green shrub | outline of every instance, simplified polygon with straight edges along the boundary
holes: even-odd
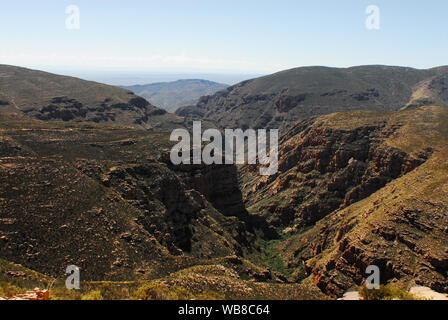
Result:
[[[176,286],[169,286],[166,284],[156,282],[152,282],[143,285],[135,291],[133,295],[133,299],[142,300],[207,300],[222,300],[226,297],[215,292],[209,291],[203,291],[199,293],[195,293],[191,292],[184,287]]]
[[[115,286],[102,286],[100,290],[102,296],[104,300],[129,300],[130,298],[130,294],[128,289]]]
[[[101,290],[97,289],[99,290],[94,290],[84,295],[82,295],[81,300],[97,300],[95,301],[103,300],[103,298],[101,294]]]
[[[278,253],[275,247],[278,243],[278,240],[264,241],[266,240],[259,239],[258,244],[262,250],[263,256],[262,254],[262,259],[265,265],[269,267],[274,271],[282,274],[287,277],[291,276],[291,271],[284,267],[284,262]]]
[[[389,286],[385,286],[381,285],[379,289],[368,289],[367,287],[363,287],[359,292],[361,296],[364,300],[413,300],[416,298],[409,293],[397,288]]]
[[[77,300],[81,300],[82,295],[80,294],[82,293],[78,290],[69,290],[64,286],[57,286],[50,288],[50,299],[53,300],[73,300],[71,301]]]
[[[25,292],[26,290],[10,284],[8,283],[0,283],[0,297],[9,298],[21,293]]]
[[[134,298],[138,300],[188,300],[193,298],[193,295],[187,291],[184,287],[169,287],[168,285],[160,283],[148,283],[139,288],[134,294]]]

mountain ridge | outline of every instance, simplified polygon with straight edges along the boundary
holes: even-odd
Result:
[[[166,130],[183,126],[184,119],[168,113],[152,105],[144,99],[135,95],[128,90],[99,83],[66,76],[61,76],[46,72],[7,65],[0,65],[0,111],[15,111],[40,120],[74,122],[91,122],[125,126],[131,126],[136,128]]]
[[[201,79],[182,79],[177,81],[167,82],[160,82],[141,85],[125,86],[121,86],[124,88],[130,90],[154,104],[170,112],[175,112],[180,107],[187,105],[196,103],[202,96],[213,94],[219,90],[227,88],[228,85]]]
[[[361,110],[395,111],[407,106],[416,107],[427,105],[437,105],[448,106],[448,98],[446,94],[448,86],[448,67],[445,66],[421,70],[412,68],[376,65],[345,68],[317,67],[305,67],[286,70],[263,77],[245,81],[210,96],[202,97],[196,105],[183,107],[176,111],[176,115],[212,121],[221,128],[264,128],[279,129],[284,133],[297,122],[310,117],[337,112]],[[416,86],[425,81],[430,83],[418,95]],[[432,81],[438,85],[437,89],[431,86]]]

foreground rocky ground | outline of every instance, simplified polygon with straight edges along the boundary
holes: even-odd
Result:
[[[0,114],[0,256],[1,260],[0,285],[7,294],[51,286],[55,298],[87,298],[123,299],[138,298],[295,299],[341,298],[346,291],[363,286],[366,266],[374,264],[380,268],[383,283],[407,290],[417,285],[447,293],[448,250],[447,236],[448,214],[448,110],[441,107],[424,107],[395,112],[348,112],[308,119],[292,128],[281,140],[279,174],[268,178],[258,176],[258,168],[225,166],[172,166],[165,156],[171,147],[168,134],[103,124],[71,123],[41,121],[17,114]],[[81,267],[84,287],[80,292],[67,292],[62,286],[68,264]]]

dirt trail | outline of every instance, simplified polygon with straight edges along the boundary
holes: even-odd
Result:
[[[440,293],[437,292],[427,287],[416,286],[411,288],[409,293],[413,295],[416,299],[437,300],[448,300],[448,295]],[[351,301],[356,300],[362,300],[360,295],[358,292],[354,291],[348,291],[350,292],[346,292],[342,298],[338,299],[339,300]]]
[[[411,288],[410,293],[414,295],[415,297],[423,299],[436,300],[448,300],[448,295],[436,292],[431,289],[427,287],[423,287],[417,286]]]

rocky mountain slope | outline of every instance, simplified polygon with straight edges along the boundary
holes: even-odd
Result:
[[[368,265],[376,265],[381,269],[382,283],[394,283],[408,287],[414,284],[427,286],[440,292],[448,292],[448,239],[447,234],[448,214],[448,169],[446,165],[448,153],[448,109],[441,107],[422,107],[398,112],[350,112],[333,114],[304,121],[292,128],[281,140],[279,172],[276,176],[264,178],[257,175],[255,168],[248,166],[242,168],[240,181],[249,212],[266,217],[268,223],[276,227],[281,236],[274,244],[273,249],[278,255],[287,271],[298,281],[314,283],[325,293],[339,297],[349,288],[360,286],[366,278],[365,270]]]
[[[280,81],[274,75],[270,84],[256,79],[222,92],[238,100],[232,91],[250,88],[257,97],[267,90],[277,90],[308,70],[309,74],[301,80],[306,87],[314,88],[313,99],[325,99],[330,107],[319,110],[328,113],[333,107],[358,110],[318,116],[309,108],[312,116],[292,124],[296,110],[296,106],[286,112],[292,123],[280,121],[285,133],[280,140],[278,173],[272,177],[260,176],[258,166],[211,165],[172,165],[168,157],[172,145],[167,130],[174,125],[189,123],[150,105],[136,105],[145,101],[124,90],[75,79],[15,68],[3,67],[0,105],[0,283],[39,283],[39,277],[63,279],[67,265],[79,265],[86,287],[97,288],[99,279],[130,290],[143,283],[176,293],[180,285],[196,298],[207,288],[222,298],[268,298],[295,299],[341,297],[346,291],[363,285],[367,265],[378,265],[382,282],[407,289],[415,285],[427,286],[439,292],[448,292],[448,166],[448,116],[445,68],[426,70],[384,67],[363,67],[340,70],[323,68],[301,69],[285,72]],[[115,108],[95,109],[99,96],[129,107],[118,112],[115,120],[96,121],[92,116]],[[334,90],[337,77],[347,82],[346,97],[341,91],[329,97],[320,92]],[[242,114],[237,125],[260,127],[255,118],[244,118]],[[71,109],[82,110],[91,105],[85,116],[73,113],[74,118],[59,118]],[[149,110],[160,112],[137,125],[135,117]],[[235,110],[254,112],[263,106],[254,102],[253,109],[235,105]],[[376,83],[364,98],[353,94]],[[224,123],[218,111],[216,121]],[[25,281],[23,272],[33,277]],[[427,106],[434,101],[442,106]]]
[[[447,76],[448,68],[444,67],[422,70],[400,67],[378,66],[363,66],[343,69],[322,67],[307,67],[288,70],[271,75],[243,82],[210,96],[204,97],[195,105],[181,108],[175,113],[182,116],[206,119],[214,121],[216,125],[222,128],[278,128],[283,132],[295,125],[299,121],[314,116],[344,111],[359,110],[391,111],[398,110],[403,107],[413,107],[425,105],[435,105],[448,106],[447,94],[448,90]]]
[[[167,134],[95,124],[75,124],[60,122],[45,122],[14,114],[0,116],[0,179],[6,183],[0,185],[0,256],[7,261],[17,263],[48,276],[63,277],[65,267],[74,263],[81,268],[85,280],[146,280],[165,278],[173,286],[181,285],[194,291],[207,286],[236,299],[257,292],[257,296],[284,298],[324,298],[318,292],[338,298],[347,290],[363,285],[365,267],[372,264],[380,266],[383,282],[408,288],[414,285],[425,285],[439,292],[448,292],[447,270],[448,178],[448,109],[441,107],[422,107],[395,112],[346,112],[310,119],[295,126],[281,140],[279,174],[270,178],[260,177],[254,166],[245,166],[238,171],[232,166],[173,166],[167,161],[166,152],[170,149]],[[215,287],[217,281],[227,285]],[[301,290],[298,296],[291,293]]]
[[[149,129],[166,130],[182,127],[184,120],[152,105],[142,98],[135,95],[128,90],[70,77],[56,75],[40,71],[5,65],[0,65],[0,111],[16,111],[37,119],[49,121],[82,122],[90,122],[126,126]]]
[[[171,272],[215,258],[236,255],[243,257],[245,253],[257,249],[253,242],[253,235],[247,230],[245,222],[228,212],[222,213],[212,206],[206,197],[185,183],[163,163],[157,160],[170,145],[166,134],[100,125],[72,124],[34,120],[16,114],[0,116],[0,174],[2,183],[0,187],[0,257],[52,276],[62,276],[67,266],[73,264],[81,267],[85,280],[149,278],[166,275]],[[240,215],[244,215],[245,211],[243,206]]]
[[[198,101],[200,97],[213,94],[228,87],[228,85],[205,80],[195,79],[188,79],[170,82],[154,83],[143,85],[136,85],[123,87],[146,99],[153,104],[170,112],[175,112],[180,107],[190,105],[194,105]]]
[[[267,226],[246,212],[239,189],[236,168],[232,166],[210,166],[174,167],[165,160],[171,145],[168,134],[99,124],[52,122],[37,120],[15,113],[1,113],[0,118],[0,179],[4,182],[0,185],[0,288],[5,292],[29,289],[34,286],[47,287],[55,278],[58,284],[52,292],[58,298],[78,298],[77,293],[63,291],[65,268],[70,265],[77,265],[81,270],[83,293],[101,287],[105,298],[117,299],[125,297],[112,290],[111,286],[132,291],[143,285],[157,286],[157,290],[188,290],[193,296],[204,297],[205,292],[216,297],[232,299],[241,298],[315,299],[326,297],[315,285],[288,284],[285,276],[268,269],[266,265],[250,262],[250,256],[260,256],[261,250],[256,240],[256,233]]]

